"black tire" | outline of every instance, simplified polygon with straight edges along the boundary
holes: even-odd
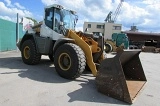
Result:
[[[36,46],[34,42],[35,41],[29,40],[28,40],[24,41],[24,43],[22,45],[21,51],[22,59],[25,64],[32,65],[38,64],[41,58],[41,56],[38,52],[37,54],[36,47]]]
[[[68,79],[73,79],[77,78],[81,75],[85,68],[86,64],[86,60],[83,50],[78,46],[74,44],[70,43],[66,43],[64,44],[59,47],[58,48],[55,53],[54,58],[54,62],[55,68],[58,74],[62,77]]]
[[[106,46],[105,51],[107,53],[108,53],[112,51],[112,46],[110,44],[106,43],[105,44],[105,48]]]
[[[54,57],[53,54],[52,54],[48,55],[48,56],[51,62],[52,61],[53,62],[54,61]]]

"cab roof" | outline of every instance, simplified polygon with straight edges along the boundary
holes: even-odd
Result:
[[[55,8],[68,10],[72,12],[73,14],[77,14],[75,13],[77,12],[72,10],[66,9],[62,6],[58,4],[52,4],[54,5],[50,5],[46,7],[45,8],[45,9],[54,7]]]

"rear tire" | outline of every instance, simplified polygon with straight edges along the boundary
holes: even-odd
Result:
[[[105,43],[105,48],[106,46],[105,51],[107,53],[112,52],[112,47],[109,43]]]
[[[86,60],[83,50],[78,46],[74,44],[70,43],[66,43],[64,44],[59,47],[58,48],[55,53],[54,58],[54,62],[55,68],[58,74],[62,77],[68,79],[74,79],[80,76],[84,70],[86,65]]]
[[[21,51],[22,59],[25,64],[31,65],[38,64],[41,58],[41,56],[38,52],[37,54],[36,46],[34,42],[35,41],[29,40],[28,40],[24,41],[24,43],[22,45]]]

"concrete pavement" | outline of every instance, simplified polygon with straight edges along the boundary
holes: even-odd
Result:
[[[0,52],[0,106],[90,106],[107,106],[128,105],[128,104],[112,98],[106,96],[98,92],[95,85],[95,78],[90,73],[84,74],[79,78],[73,81],[67,80],[60,77],[56,72],[53,64],[47,56],[43,56],[40,64],[31,66],[27,65],[22,62],[20,52],[14,51],[7,52]],[[159,106],[160,102],[160,92],[159,94],[160,86],[160,54],[148,53],[140,53],[140,57],[145,74],[148,81],[144,89],[132,106]],[[108,56],[112,56],[110,53]]]

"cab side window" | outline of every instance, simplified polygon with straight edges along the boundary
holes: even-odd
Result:
[[[45,12],[46,10],[45,15],[45,22],[46,26],[47,26],[52,29],[53,29],[53,9],[52,8],[50,9],[46,9]]]
[[[60,20],[61,22],[60,10],[59,9],[55,9],[54,14],[54,31],[58,33],[60,33]]]

